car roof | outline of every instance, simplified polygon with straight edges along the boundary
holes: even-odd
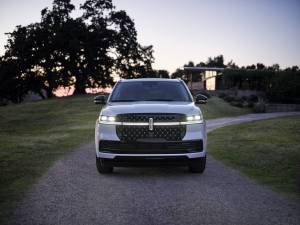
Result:
[[[180,79],[176,79],[160,78],[139,78],[137,79],[122,79],[118,82],[130,82],[145,81],[163,81],[176,82],[180,82]]]

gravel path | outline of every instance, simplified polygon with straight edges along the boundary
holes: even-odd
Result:
[[[93,143],[81,147],[57,162],[50,169],[31,190],[17,209],[10,224],[32,225],[37,224],[48,224],[79,225],[98,224],[109,225],[113,224],[130,225],[191,224],[221,224],[240,225],[244,224],[255,225],[282,224],[287,225],[300,224],[300,204],[277,193],[264,186],[259,185],[254,181],[242,175],[237,171],[227,167],[209,156],[206,171],[203,175],[187,173],[187,168],[116,168],[115,173],[110,175],[99,175],[95,169],[94,148]],[[243,122],[270,118],[287,115],[292,115],[296,113],[273,113],[271,114],[253,114],[231,118],[216,119],[207,121],[207,126],[209,131],[220,127]]]

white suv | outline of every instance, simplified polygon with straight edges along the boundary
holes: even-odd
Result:
[[[148,79],[142,79],[122,80],[117,82],[107,100],[104,96],[98,96],[94,99],[96,104],[105,104],[101,111],[96,123],[95,133],[96,161],[97,168],[100,173],[108,173],[113,171],[113,167],[118,166],[142,166],[165,165],[188,166],[191,172],[203,173],[206,162],[206,126],[200,109],[195,104],[192,96],[184,81],[177,79]],[[206,103],[207,97],[200,95],[196,97],[196,103]]]

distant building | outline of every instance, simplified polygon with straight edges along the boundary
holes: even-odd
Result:
[[[211,67],[184,67],[184,71],[188,72],[187,73],[188,79],[188,85],[191,90],[197,89],[198,90],[213,90],[220,89],[221,85],[221,78],[222,72],[225,68]]]

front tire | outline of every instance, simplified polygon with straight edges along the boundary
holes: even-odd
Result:
[[[113,171],[113,167],[111,166],[104,165],[106,164],[103,162],[103,159],[96,157],[96,163],[97,169],[100,174],[112,173]]]
[[[203,173],[205,169],[206,165],[206,157],[201,157],[203,158],[195,159],[191,159],[190,163],[189,164],[189,171],[193,173]]]

